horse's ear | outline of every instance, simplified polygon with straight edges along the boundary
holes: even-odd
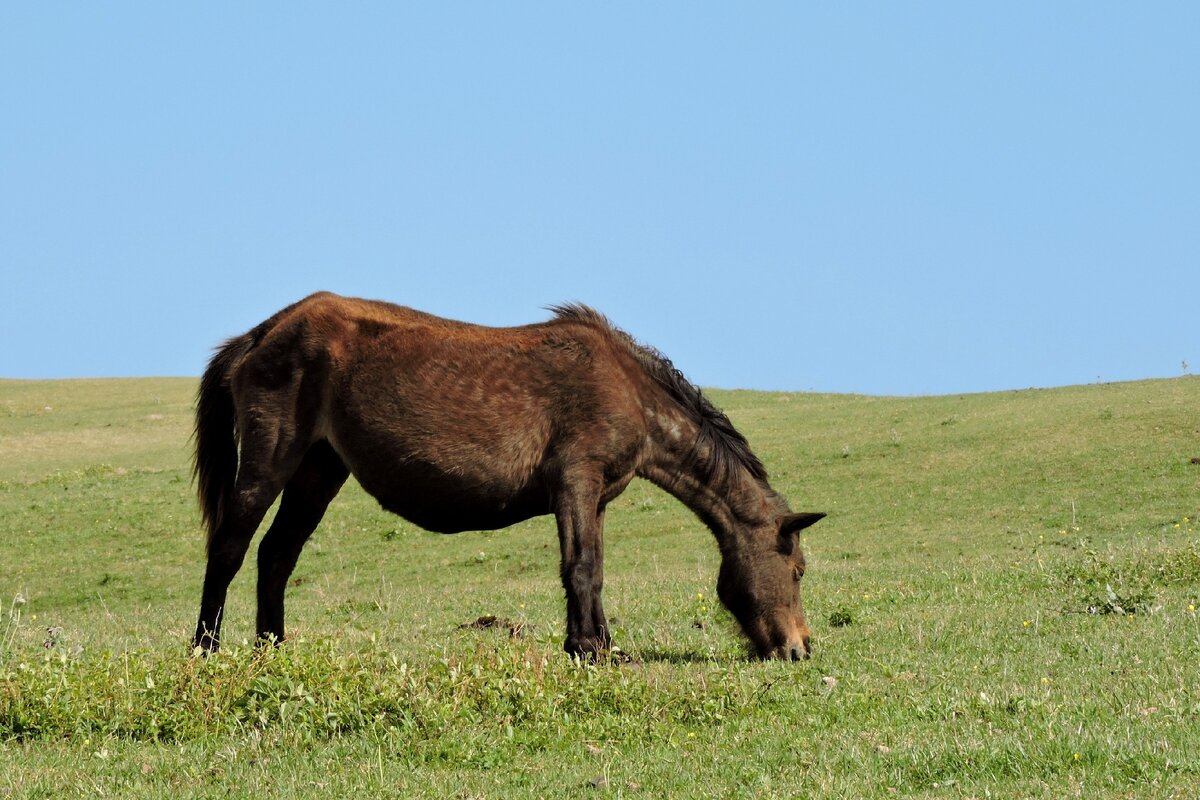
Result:
[[[826,513],[812,512],[803,512],[799,513],[791,513],[780,517],[780,536],[788,536],[798,532],[812,525],[826,516]]]

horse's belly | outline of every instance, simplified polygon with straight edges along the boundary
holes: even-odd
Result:
[[[528,386],[507,375],[517,368],[501,359],[481,365],[477,370],[453,370],[434,359],[405,363],[402,371],[390,359],[358,365],[346,385],[333,396],[325,434],[361,485],[387,509],[426,529],[441,532],[496,529],[551,511],[550,497],[541,478],[552,425],[545,401],[529,395]],[[503,367],[503,376],[492,374]]]
[[[365,470],[351,468],[363,488],[377,500],[382,507],[430,531],[450,533],[472,530],[495,530],[552,511],[548,493],[533,480],[519,483],[504,476],[463,474],[447,474],[432,466],[410,463],[382,469],[377,464]]]
[[[382,507],[427,530],[442,533],[454,533],[473,530],[496,530],[550,512],[548,500],[522,496],[502,500],[468,495],[424,496],[394,491],[375,495]]]

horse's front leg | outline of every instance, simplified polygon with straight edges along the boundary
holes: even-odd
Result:
[[[566,623],[567,633],[564,648],[571,655],[593,658],[608,650],[611,640],[601,601],[603,582],[603,527],[604,511],[599,502],[599,492],[577,487],[568,487],[559,497],[556,511],[561,553],[561,575],[566,596],[567,616]]]

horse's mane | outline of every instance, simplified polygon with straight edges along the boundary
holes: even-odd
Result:
[[[697,386],[693,384],[660,351],[639,342],[627,333],[614,325],[601,313],[585,305],[572,303],[549,307],[559,319],[584,323],[603,329],[632,354],[643,369],[679,406],[697,426],[698,438],[693,450],[693,458],[699,455],[698,445],[702,442],[708,445],[709,457],[704,467],[707,479],[726,482],[736,467],[745,470],[758,481],[765,482],[768,477],[766,469],[750,448],[746,439],[733,425],[725,413],[712,404]]]

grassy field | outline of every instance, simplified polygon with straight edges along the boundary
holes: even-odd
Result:
[[[751,661],[731,620],[713,602],[718,553],[710,535],[675,500],[637,481],[608,511],[606,607],[627,661],[584,666],[561,654],[563,609],[552,520],[536,520],[501,532],[439,537],[386,514],[352,483],[341,493],[302,557],[288,593],[289,643],[266,651],[248,646],[254,619],[252,558],[230,591],[224,652],[206,661],[188,652],[203,569],[203,544],[189,471],[193,380],[0,381],[0,795],[18,797],[529,797],[557,795],[593,797],[1197,797],[1200,782],[1200,378],[1185,379],[934,398],[885,398],[713,391],[796,508],[828,511],[831,517],[805,532],[809,569],[802,588],[815,640],[814,658],[799,665]],[[499,628],[470,627],[485,614],[501,618]]]

